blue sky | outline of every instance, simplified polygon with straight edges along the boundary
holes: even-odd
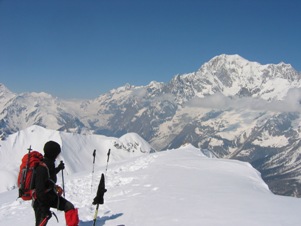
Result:
[[[43,91],[60,98],[95,98],[103,93],[128,83],[134,85],[147,85],[150,81],[169,82],[174,75],[196,71],[203,63],[220,54],[238,54],[251,61],[256,61],[262,64],[283,62],[291,64],[297,71],[301,71],[300,53],[301,49],[301,1],[296,0],[147,0],[12,0],[0,0],[0,81],[14,93]]]

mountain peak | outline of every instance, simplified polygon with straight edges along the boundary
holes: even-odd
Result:
[[[9,94],[13,94],[6,86],[1,83],[0,84],[0,97],[5,96]]]
[[[233,68],[234,67],[241,67],[239,68],[246,67],[253,67],[251,68],[265,67],[281,69],[288,71],[295,71],[291,64],[288,64],[284,62],[281,62],[277,64],[272,63],[264,65],[254,61],[250,61],[237,54],[230,55],[224,54],[220,54],[222,55],[215,56],[201,67],[202,68],[203,66],[208,67],[229,67]]]
[[[234,67],[245,67],[246,65],[253,64],[260,65],[259,63],[255,62],[251,62],[249,61],[237,54],[231,55],[224,54],[214,57],[202,66],[201,69],[204,67],[212,67],[216,68],[227,67],[233,68]]]
[[[243,60],[247,61],[246,59],[237,54],[223,54],[216,56],[211,59],[213,60],[219,59],[217,60],[233,61]]]
[[[13,93],[6,87],[2,84],[0,82],[0,106],[1,112],[6,103],[10,101],[15,95],[14,93]]]

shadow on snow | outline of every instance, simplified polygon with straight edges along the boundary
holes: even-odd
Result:
[[[105,225],[106,221],[117,219],[119,217],[123,215],[123,213],[117,213],[119,214],[114,214],[110,216],[97,217],[96,224],[96,226],[101,226]],[[80,226],[86,226],[90,225],[89,226],[93,225],[93,220],[89,221],[80,221]]]

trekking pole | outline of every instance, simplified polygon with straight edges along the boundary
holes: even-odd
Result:
[[[96,208],[93,221],[93,226],[97,225],[96,224],[97,217],[98,213],[99,205],[104,203],[104,197],[103,199],[104,193],[108,190],[105,187],[105,177],[103,173],[102,173],[100,181],[98,187],[97,194],[93,201],[93,205],[97,204],[96,205]],[[110,148],[107,154],[107,163],[105,173],[107,173],[108,166],[110,154]]]
[[[93,221],[93,226],[97,225],[96,224],[97,215],[98,215],[99,204],[97,204],[94,216]]]
[[[62,171],[62,177],[63,191],[63,195],[65,198],[65,190],[64,181],[64,177],[63,168]],[[59,161],[62,163],[63,163],[63,161]]]
[[[109,160],[110,154],[111,149],[109,149],[107,155],[107,163],[106,167],[105,174],[106,175],[108,167]]]
[[[94,149],[93,154],[93,162],[92,175],[91,188],[91,192],[92,194],[93,182],[94,168],[95,162],[96,153],[96,149]]]

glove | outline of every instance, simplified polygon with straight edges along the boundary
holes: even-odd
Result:
[[[98,191],[97,196],[93,199],[93,203],[92,203],[93,205],[100,204],[104,204],[104,193],[107,192],[107,189],[102,189],[104,190]]]
[[[105,187],[105,181],[104,174],[102,174],[101,177],[100,183],[99,183],[96,197],[94,199],[92,204],[94,205],[99,204],[104,204],[104,193],[108,191],[107,190]]]
[[[65,165],[63,161],[61,161],[57,168],[57,169],[62,170],[66,169],[65,168]]]
[[[56,186],[54,188],[58,196],[61,197],[63,193],[63,189],[58,185],[54,185]]]

